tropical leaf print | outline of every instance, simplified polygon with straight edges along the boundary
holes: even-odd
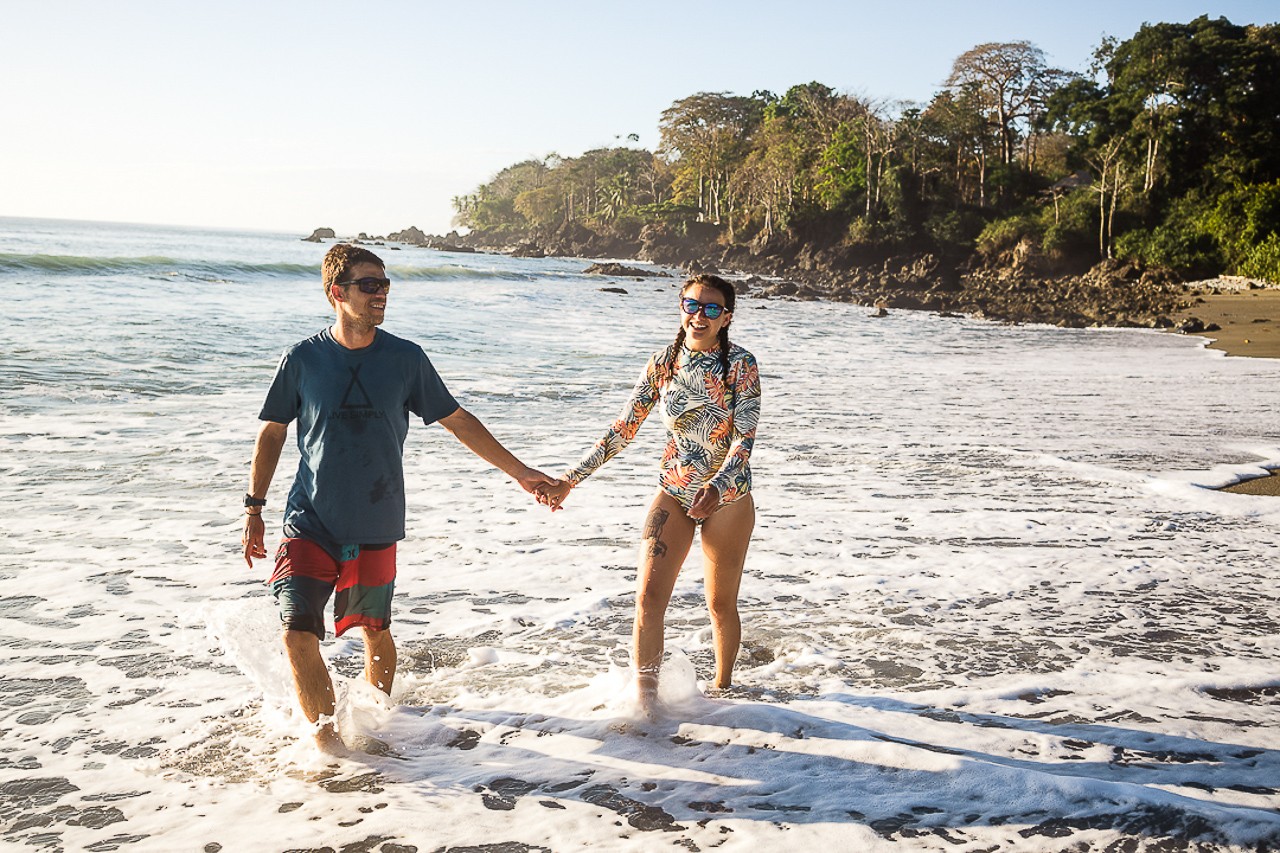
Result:
[[[749,461],[759,417],[760,389],[757,364],[752,354],[735,345],[729,352],[730,369],[728,383],[722,380],[719,351],[695,352],[684,348],[674,355],[669,347],[652,355],[617,421],[565,476],[576,485],[623,449],[631,441],[656,404],[669,436],[661,464],[660,486],[688,509],[701,487],[710,484],[719,491],[722,506],[749,493],[751,485]]]

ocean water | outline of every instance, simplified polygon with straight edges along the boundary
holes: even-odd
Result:
[[[362,684],[359,640],[328,640],[343,730],[361,751],[341,762],[316,756],[293,704],[263,562],[246,567],[238,537],[257,411],[282,347],[327,325],[317,246],[291,236],[0,218],[0,280],[9,316],[0,333],[0,844],[14,850],[305,851],[831,850],[1068,850],[1280,848],[1280,752],[1270,741],[1280,721],[1280,500],[1213,490],[1280,465],[1280,362],[1223,357],[1192,338],[1141,331],[1013,327],[904,311],[879,319],[852,305],[743,299],[732,330],[761,363],[764,408],[753,460],[759,518],[740,593],[745,641],[732,691],[706,696],[712,660],[696,544],[668,609],[663,718],[642,722],[628,698],[626,670],[639,526],[654,488],[663,432],[657,420],[552,515],[436,427],[412,427],[406,453],[409,537],[401,546],[394,630],[402,655],[392,703]],[[385,249],[393,286],[385,329],[423,344],[458,399],[524,461],[554,473],[573,463],[613,419],[648,356],[675,334],[675,278],[617,281],[582,274],[588,262]],[[273,539],[296,458],[290,439],[266,508]]]

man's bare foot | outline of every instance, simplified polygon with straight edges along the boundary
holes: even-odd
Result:
[[[337,757],[345,757],[351,753],[332,724],[324,724],[319,726],[315,734],[316,745],[320,752]]]

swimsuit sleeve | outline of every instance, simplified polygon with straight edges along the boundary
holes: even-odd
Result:
[[[757,363],[751,353],[744,353],[744,357],[737,362],[730,377],[733,388],[732,421],[732,443],[718,473],[707,483],[717,489],[723,502],[750,490],[750,476],[748,464],[757,428],[760,408],[760,387]]]
[[[575,486],[594,472],[629,444],[657,401],[666,359],[664,351],[659,351],[650,358],[629,399],[618,418],[603,437],[582,457],[577,466],[566,472],[564,476]]]

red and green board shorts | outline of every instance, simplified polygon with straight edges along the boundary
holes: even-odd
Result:
[[[320,545],[308,539],[290,538],[282,541],[276,555],[275,569],[270,580],[272,592],[278,603],[281,619],[286,629],[310,631],[323,640],[326,634],[324,613],[329,597],[334,596],[334,633],[339,637],[356,625],[384,631],[391,623],[391,602],[394,590],[396,544],[345,546],[342,560],[337,560]]]

